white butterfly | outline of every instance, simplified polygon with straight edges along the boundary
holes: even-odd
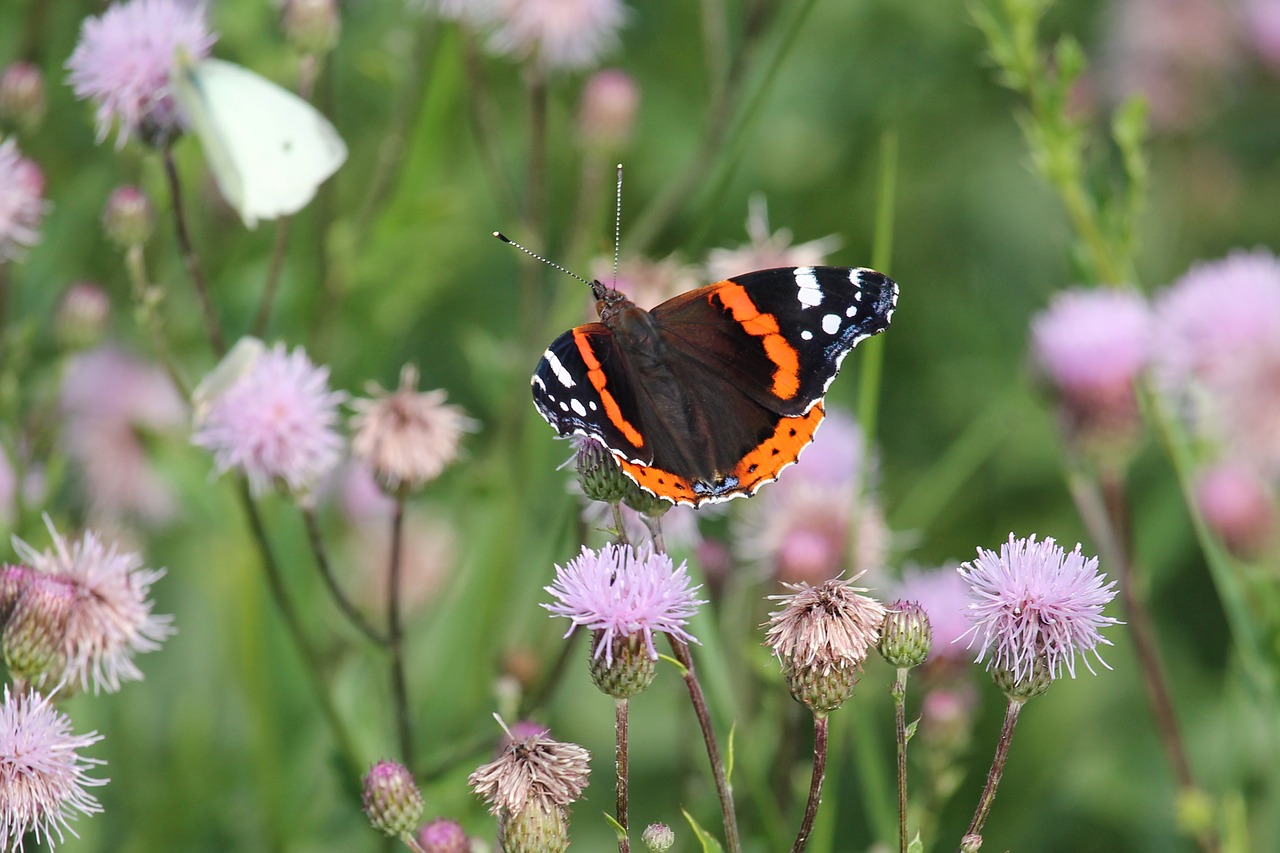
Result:
[[[347,148],[331,123],[307,101],[241,66],[213,58],[194,63],[177,60],[171,83],[173,93],[202,145],[210,168],[225,199],[239,212],[247,227],[254,228],[259,219],[272,219],[297,212],[311,200],[317,189],[346,160]]]

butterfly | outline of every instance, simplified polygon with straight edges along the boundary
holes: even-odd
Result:
[[[896,306],[898,287],[892,279],[871,269],[809,266],[762,270],[735,276],[679,295],[645,311],[620,292],[597,281],[590,282],[600,320],[565,331],[546,349],[530,381],[536,409],[560,435],[589,436],[606,446],[625,474],[644,490],[674,503],[696,506],[751,495],[798,459],[824,418],[824,397],[847,353],[863,339],[887,329]]]
[[[328,120],[307,101],[241,66],[212,58],[193,63],[182,59],[176,62],[170,87],[191,127],[200,140],[212,172],[225,199],[240,214],[247,227],[254,228],[259,219],[272,219],[299,211],[312,199],[318,187],[342,165],[347,155],[346,145]]]

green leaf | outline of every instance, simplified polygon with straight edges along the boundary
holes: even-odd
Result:
[[[627,831],[613,816],[606,812],[603,813],[606,820],[614,830],[617,840],[621,841],[627,837]]]
[[[700,842],[703,853],[723,853],[723,849],[717,839],[702,828],[688,812],[688,811],[682,808],[682,813]]]
[[[910,841],[907,849],[908,853],[923,853],[924,849],[924,844],[920,837],[920,836],[918,831],[915,836]]]

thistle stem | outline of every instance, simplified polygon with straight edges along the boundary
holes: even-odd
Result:
[[[899,853],[906,853],[908,845],[907,822],[907,775],[906,768],[907,730],[905,712],[905,695],[909,669],[898,666],[895,682],[891,690],[895,711],[895,722],[897,746],[897,776],[899,831]]]
[[[960,845],[960,853],[975,853],[982,845],[981,831],[989,815],[1003,773],[1016,723],[1024,700],[1010,698],[991,767],[978,806]]]
[[[629,704],[627,699],[621,698],[616,700],[615,710],[616,714],[616,736],[615,759],[616,791],[616,819],[622,830],[618,837],[619,853],[629,853],[630,847],[627,832],[629,828],[628,814],[629,736]]]
[[[169,187],[177,237],[183,262],[195,288],[209,339],[215,353],[220,357],[226,353],[227,348],[223,332],[211,299],[206,278],[190,236],[185,215],[179,178],[171,147],[165,147],[163,154],[164,168]]]
[[[271,313],[283,267],[293,216],[282,216],[277,223],[273,243],[272,253],[269,262],[267,277],[264,284],[255,319],[251,328],[253,336],[260,338],[264,337],[268,329]]]
[[[684,669],[684,678],[704,740],[720,803],[728,853],[741,853],[741,848],[732,794],[704,694],[696,673],[688,644],[668,634],[668,638],[676,658]]]
[[[351,624],[375,644],[384,647],[389,647],[389,638],[371,625],[359,611],[342,589],[333,571],[324,543],[314,507],[304,506],[301,510],[311,548],[322,577],[335,603]]]
[[[392,538],[387,590],[388,647],[391,654],[391,675],[400,750],[406,767],[414,767],[414,753],[404,661],[400,600],[404,517],[404,496],[397,493],[392,523]]]
[[[801,853],[805,850],[816,819],[817,812],[819,807],[827,762],[829,718],[825,712],[814,712],[814,755],[810,789],[806,807],[796,839],[791,853]]]

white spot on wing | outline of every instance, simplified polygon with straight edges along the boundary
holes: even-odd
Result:
[[[582,403],[577,399],[572,399],[570,404],[574,412],[580,417],[585,416],[586,410]]]
[[[823,295],[813,268],[809,267],[799,267],[793,272],[798,290],[797,294],[799,302],[805,307],[812,307],[821,304]]]
[[[841,320],[839,316],[834,314],[825,314],[822,319],[822,328],[825,333],[829,335],[834,335],[840,328],[841,324]]]
[[[563,386],[570,388],[575,387],[575,383],[572,376],[559,360],[556,355],[548,349],[544,353],[544,358],[550,366],[553,373]]]
[[[812,332],[808,330],[803,330],[801,333],[801,338],[806,341],[812,340],[813,336]]]
[[[850,306],[845,312],[847,317],[852,318],[857,314],[857,306]]]
[[[539,375],[534,374],[531,379],[531,384],[535,386],[545,393],[547,390],[545,384]]]

